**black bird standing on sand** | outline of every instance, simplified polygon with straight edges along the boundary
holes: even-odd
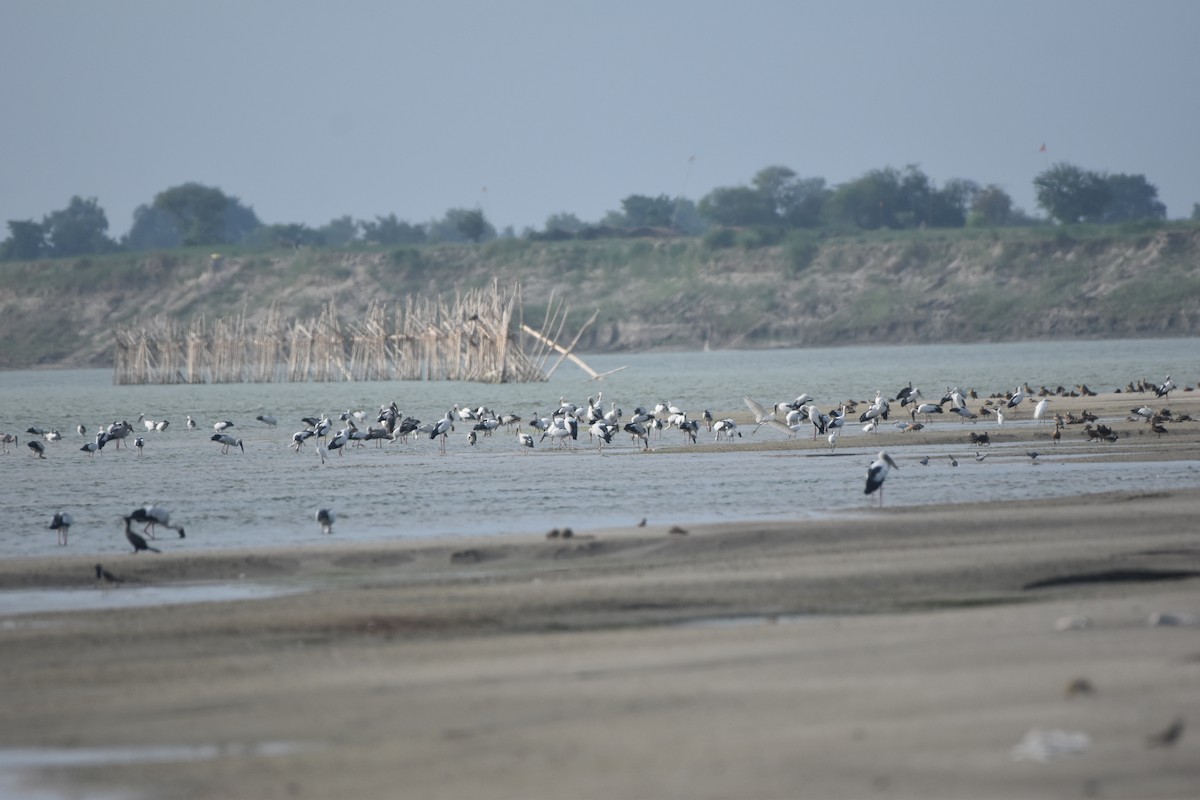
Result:
[[[1169,747],[1175,744],[1181,737],[1185,727],[1184,718],[1181,716],[1175,718],[1165,730],[1151,735],[1147,737],[1147,746],[1152,747]]]
[[[101,564],[97,563],[95,566],[95,571],[97,580],[107,583],[112,583],[112,584],[124,582],[124,579],[117,577],[107,570],[103,568]]]
[[[144,550],[159,553],[162,552],[156,548],[149,546],[145,538],[131,529],[130,524],[133,518],[130,516],[123,517],[125,524],[125,536],[134,549],[134,554]]]

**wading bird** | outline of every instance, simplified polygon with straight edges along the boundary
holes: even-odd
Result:
[[[144,550],[152,552],[161,553],[158,549],[149,545],[144,537],[133,531],[130,525],[132,518],[131,516],[123,517],[125,524],[124,534],[134,550],[134,554]]]
[[[332,526],[335,519],[335,513],[329,509],[322,508],[317,511],[315,517],[321,529],[322,534],[332,534]]]
[[[243,441],[239,438],[235,438],[227,434],[218,434],[212,434],[211,441],[218,442],[222,445],[221,450],[221,454],[227,454],[232,446],[237,446],[244,453]]]
[[[101,564],[97,563],[95,566],[96,579],[105,583],[114,584],[124,582],[124,579],[118,577],[104,568]]]
[[[889,472],[889,468],[899,469],[897,465],[889,454],[884,451],[880,451],[875,461],[868,467],[864,494],[869,495],[877,491],[879,492],[879,506],[883,506],[883,485]]]
[[[70,527],[73,523],[73,518],[71,514],[66,512],[57,512],[53,516],[48,528],[58,532],[58,544],[65,547],[68,543],[68,536]]]
[[[145,523],[143,532],[148,534],[152,540],[156,537],[156,527],[161,526],[176,531],[180,539],[186,537],[183,526],[178,526],[170,524],[170,511],[161,506],[151,504],[134,510],[125,519],[129,521],[136,521]]]

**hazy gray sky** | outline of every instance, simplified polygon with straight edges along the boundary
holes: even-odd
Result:
[[[745,185],[764,166],[779,165],[838,184],[880,167],[916,164],[938,183],[957,177],[1001,185],[1025,211],[1036,211],[1031,179],[1056,160],[1099,171],[1144,174],[1174,218],[1189,216],[1200,195],[1200,2],[1081,0],[977,2],[748,2],[600,2],[463,0],[417,4],[382,0],[209,0],[204,2],[0,0],[0,104],[4,120],[0,151],[0,220],[41,218],[78,196],[98,198],[116,238],[128,231],[134,209],[162,190],[191,180],[219,188],[254,208],[263,222],[320,225],[345,214],[361,220],[391,213],[413,223],[441,217],[448,208],[481,207],[495,227],[541,228],[549,214],[566,211],[593,222],[630,194],[701,197],[717,186]]]

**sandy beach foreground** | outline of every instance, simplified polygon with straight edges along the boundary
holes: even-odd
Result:
[[[671,533],[670,524],[547,536],[252,551],[122,557],[104,565],[126,581],[107,592],[208,581],[279,586],[297,593],[256,600],[0,616],[0,668],[6,701],[0,705],[0,787],[12,795],[26,785],[63,796],[183,798],[992,798],[1091,797],[1195,798],[1200,786],[1200,490],[1159,491],[1140,491],[1019,504],[889,508],[802,522],[701,526]],[[0,589],[95,586],[93,559],[66,557],[0,563]],[[1197,458],[1195,441],[1175,447],[1170,458]],[[1151,739],[1181,719],[1179,735]]]

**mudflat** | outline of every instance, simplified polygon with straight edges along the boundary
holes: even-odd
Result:
[[[0,786],[32,786],[64,796],[187,798],[829,798],[1196,797],[1200,781],[1200,489],[1134,491],[1024,503],[873,509],[815,520],[675,527],[667,524],[521,537],[122,557],[103,565],[122,582],[105,589],[93,610],[1,616]],[[68,556],[0,563],[0,588],[95,588],[94,559]],[[265,599],[123,607],[107,602],[139,588],[196,584],[272,585],[292,592]],[[1200,448],[1193,428],[1163,442],[1141,435],[1139,458],[1197,459]]]

